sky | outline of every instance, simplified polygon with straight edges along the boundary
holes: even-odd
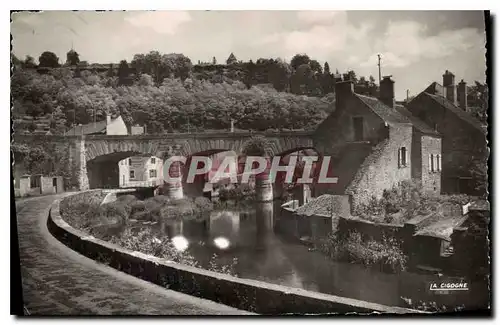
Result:
[[[124,58],[130,62],[135,54],[156,50],[162,53],[181,53],[189,57],[194,64],[200,61],[211,61],[214,56],[218,62],[224,62],[232,51],[239,61],[256,60],[260,58],[281,58],[289,61],[296,53],[305,53],[322,64],[327,61],[333,73],[337,69],[342,73],[352,69],[359,77],[373,75],[378,81],[377,54],[381,54],[382,76],[392,75],[395,85],[396,99],[401,100],[405,98],[408,90],[410,96],[417,94],[434,81],[442,82],[442,76],[445,70],[453,71],[457,82],[462,79],[470,84],[476,80],[484,82],[486,66],[485,55],[485,28],[483,12],[479,11],[154,11],[109,11],[105,12],[83,11],[48,11],[39,13],[22,12],[13,14],[11,23],[12,45],[14,54],[20,58],[30,55],[37,59],[43,51],[53,51],[64,63],[67,51],[73,47],[80,55],[80,59],[93,63],[117,63]]]

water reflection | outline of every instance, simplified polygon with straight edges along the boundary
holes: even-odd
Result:
[[[237,276],[294,287],[389,305],[406,306],[400,297],[409,297],[415,300],[458,299],[454,296],[446,297],[430,296],[427,289],[430,282],[440,280],[436,276],[410,273],[390,274],[367,268],[361,265],[336,262],[318,252],[295,242],[291,242],[275,231],[276,221],[279,216],[279,204],[267,203],[260,203],[248,208],[228,208],[213,212],[199,220],[179,221],[169,221],[161,226],[162,232],[170,237],[175,247],[180,250],[186,250],[205,268],[210,268],[214,263],[219,266],[232,266]],[[453,300],[450,305],[459,304]],[[474,303],[469,300],[469,305]]]

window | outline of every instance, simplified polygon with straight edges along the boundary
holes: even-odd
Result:
[[[130,179],[134,179],[135,177],[135,171],[134,170],[130,170],[129,177]]]
[[[53,179],[53,183],[52,181],[54,187],[57,187],[57,178],[54,177]]]
[[[398,152],[398,164],[400,168],[402,167],[406,167],[408,162],[408,152],[406,148],[407,147],[401,147]]]
[[[362,141],[364,137],[363,130],[363,118],[361,117],[355,117],[353,118],[354,136],[354,140],[357,141]]]
[[[31,176],[30,179],[30,187],[33,188],[39,188],[41,183],[41,176]]]
[[[128,164],[131,165],[132,165],[132,160],[130,157],[128,160]]]
[[[151,157],[151,164],[155,164],[156,162],[155,157]]]
[[[149,169],[149,177],[152,178],[156,178],[157,176],[157,171],[155,169],[151,169],[150,171]]]
[[[430,154],[429,157],[429,171],[432,172],[437,172],[441,171],[442,157],[440,154]]]

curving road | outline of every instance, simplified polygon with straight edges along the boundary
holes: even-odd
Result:
[[[54,195],[28,199],[16,202],[17,220],[19,237],[23,298],[26,308],[31,315],[198,315],[240,315],[249,313],[207,300],[197,298],[166,289],[128,275],[89,259],[73,251],[58,241],[49,233],[46,225],[50,204],[63,195]]]

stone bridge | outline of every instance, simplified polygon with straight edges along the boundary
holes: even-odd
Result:
[[[118,184],[119,182],[118,162],[128,157],[141,155],[148,156],[154,156],[164,159],[174,155],[181,155],[187,158],[193,155],[209,155],[226,151],[232,151],[242,155],[247,142],[256,137],[262,137],[266,139],[267,147],[263,148],[268,156],[281,155],[308,148],[313,148],[312,132],[304,131],[289,131],[287,132],[251,132],[189,133],[181,133],[157,135],[98,135],[76,136],[37,136],[27,135],[15,136],[15,141],[28,144],[36,142],[48,142],[55,146],[68,148],[70,164],[78,176],[77,184],[80,190],[99,187],[99,180],[112,174]]]

